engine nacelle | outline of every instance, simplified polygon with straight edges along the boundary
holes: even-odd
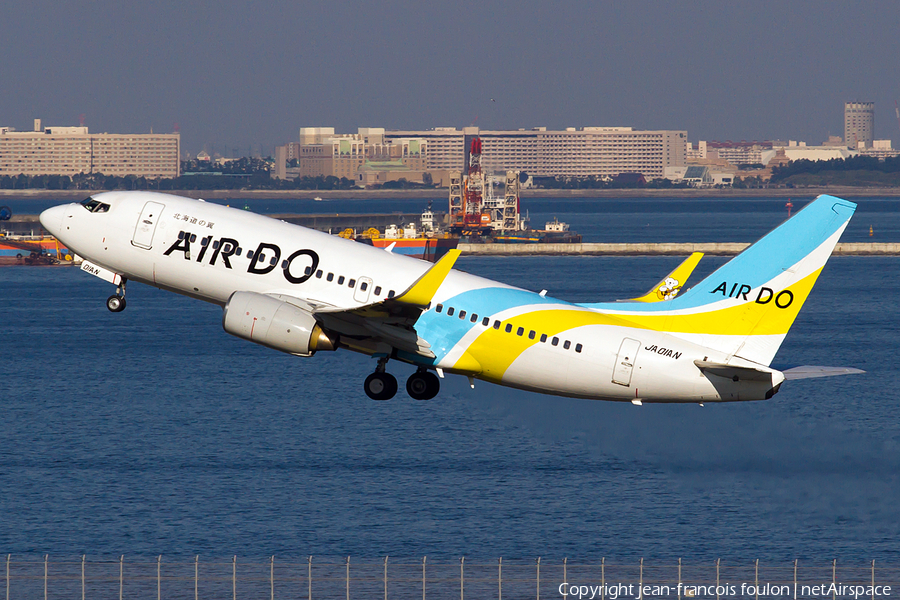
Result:
[[[337,337],[331,337],[323,331],[312,314],[287,302],[262,294],[250,292],[234,292],[225,305],[223,317],[223,327],[226,332],[241,338],[284,352],[301,356],[311,356],[318,350],[335,350],[337,345]]]

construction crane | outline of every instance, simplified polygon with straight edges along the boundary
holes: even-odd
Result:
[[[897,101],[895,101],[895,110],[897,118],[898,124],[898,128],[900,128],[900,103],[899,105]]]

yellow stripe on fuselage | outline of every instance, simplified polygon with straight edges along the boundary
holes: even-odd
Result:
[[[503,321],[500,330],[488,328],[471,343],[466,353],[475,358],[482,368],[481,376],[486,380],[499,382],[510,365],[526,350],[532,346],[540,343],[540,336],[545,333],[548,337],[545,344],[551,344],[552,337],[560,336],[560,346],[565,342],[564,332],[581,326],[602,324],[609,325],[629,326],[628,322],[618,316],[608,315],[589,310],[563,309],[536,310]],[[512,324],[512,330],[508,334],[505,330],[507,324]],[[524,330],[521,336],[517,335],[519,326]],[[532,330],[535,334],[534,340],[528,337]]]
[[[773,297],[767,304],[756,303],[754,298],[735,306],[691,314],[649,313],[622,315],[566,308],[535,310],[503,321],[500,329],[486,328],[466,349],[467,358],[461,359],[454,368],[464,370],[463,362],[474,358],[481,367],[481,377],[490,381],[500,381],[508,368],[527,349],[539,343],[541,334],[548,335],[547,345],[554,336],[560,337],[560,345],[566,340],[565,332],[585,325],[604,325],[629,327],[660,332],[739,336],[786,334],[810,292],[821,270],[819,269],[785,289],[793,293],[793,300],[786,308],[778,308]],[[504,330],[507,324],[512,324],[512,331],[508,333]],[[535,331],[535,339],[528,339],[529,331]],[[525,329],[522,336],[516,335],[519,327]],[[776,295],[784,290],[774,290]]]

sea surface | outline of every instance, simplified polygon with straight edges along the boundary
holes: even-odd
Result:
[[[804,364],[860,367],[864,375],[786,382],[772,401],[699,406],[637,406],[536,395],[449,376],[436,400],[415,402],[401,392],[391,402],[372,402],[361,389],[375,361],[344,351],[297,359],[229,336],[222,330],[220,308],[137,284],[129,285],[127,310],[113,315],[104,306],[114,287],[74,268],[8,267],[0,271],[0,554],[68,556],[406,556],[450,561],[462,556],[558,560],[713,559],[900,561],[900,335],[900,257],[833,257],[774,362],[782,367]],[[627,210],[620,201],[552,201],[531,208],[532,218],[557,215],[590,238],[607,241],[751,241],[786,217],[782,201],[729,200],[730,211],[708,201],[642,201]],[[681,260],[675,257],[462,257],[458,268],[576,302],[626,298],[643,293]],[[877,235],[900,240],[897,200],[864,200],[844,239],[867,240],[870,221]],[[695,277],[702,277],[726,259],[703,259]],[[392,361],[388,368],[403,382],[413,368]],[[285,207],[248,202],[260,212],[285,212]]]
[[[637,198],[549,198],[527,197],[521,199],[521,211],[530,218],[530,226],[539,230],[555,218],[569,224],[572,230],[582,234],[585,242],[623,243],[660,242],[754,242],[787,218],[786,198]],[[310,199],[241,199],[209,201],[267,214],[291,213],[314,214],[420,213],[431,203],[433,210],[447,212],[447,200],[400,198],[314,200]],[[842,239],[846,242],[900,242],[900,197],[882,198],[853,199],[859,206]],[[9,206],[14,214],[36,214],[60,202],[41,199],[3,198],[2,204]],[[812,200],[811,196],[799,196],[791,200],[794,213]]]

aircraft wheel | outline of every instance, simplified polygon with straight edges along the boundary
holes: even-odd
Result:
[[[376,372],[369,375],[366,379],[364,385],[364,390],[368,397],[375,400],[387,400],[391,398],[396,394],[398,387],[396,378],[388,373],[384,372]]]
[[[117,295],[113,295],[108,298],[106,303],[109,311],[113,312],[120,312],[124,310],[126,306],[125,298]]]
[[[413,398],[419,400],[426,400],[434,398],[438,393],[440,389],[440,383],[439,379],[435,374],[428,371],[418,371],[409,377],[406,386],[408,394]]]

